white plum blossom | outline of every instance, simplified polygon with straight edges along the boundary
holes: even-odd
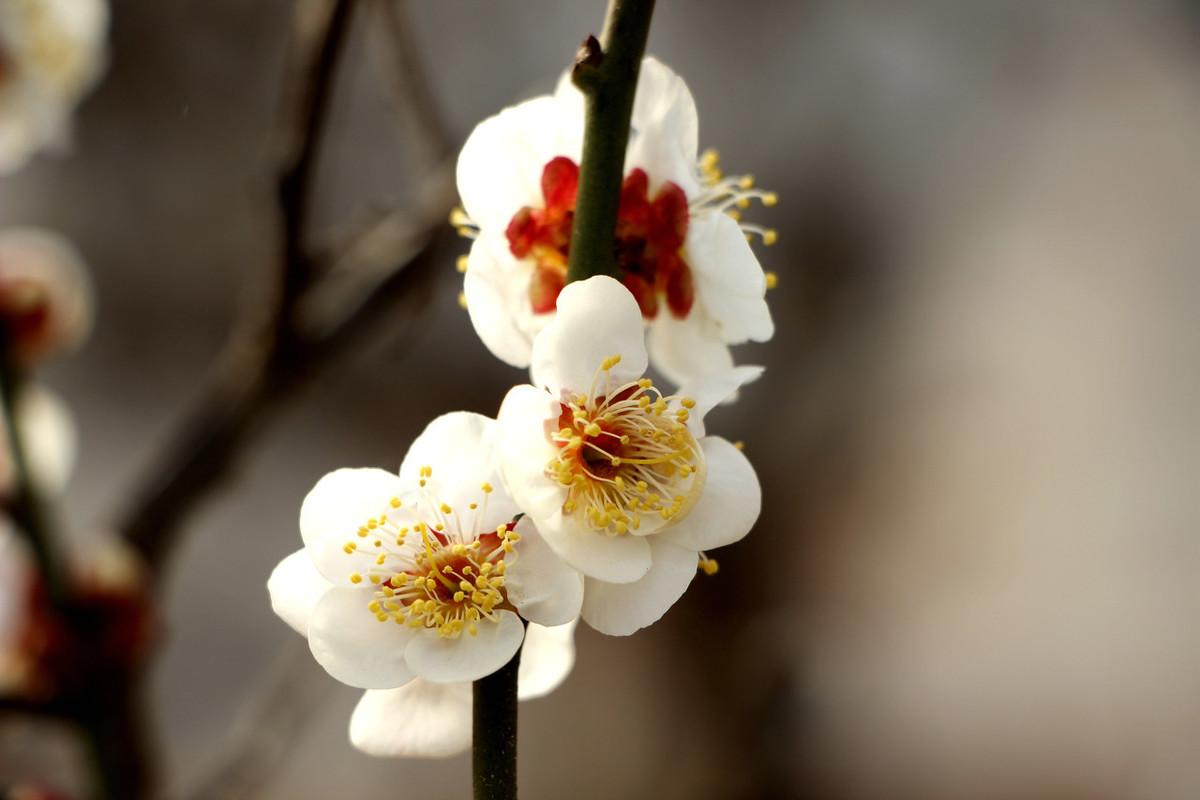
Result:
[[[105,39],[108,27],[109,12],[106,0],[3,0],[0,4],[0,173],[8,173],[20,168],[40,149],[64,146],[68,137],[70,116],[82,96],[97,82],[106,64]]]
[[[90,279],[79,251],[66,239],[52,231],[29,227],[0,229],[0,324],[5,328],[10,346],[18,360],[28,363],[74,349],[82,343],[90,331],[93,317],[93,296]]]
[[[680,77],[652,57],[642,63],[634,105],[616,235],[617,278],[635,295],[646,325],[650,357],[661,372],[677,384],[733,365],[728,345],[771,338],[774,328],[764,295],[774,275],[765,274],[747,241],[752,233],[773,244],[776,232],[740,221],[740,210],[754,198],[773,206],[776,194],[755,189],[751,176],[723,177],[714,150],[698,157],[698,119],[693,97]],[[555,301],[565,282],[582,146],[585,101],[566,73],[552,95],[538,97],[505,110],[479,124],[465,144],[458,160],[457,181],[463,207],[453,218],[461,233],[476,239],[460,268],[465,269],[464,296],[473,326],[489,350],[508,364],[524,368],[529,365],[534,336],[554,317]]]
[[[393,757],[449,757],[469,749],[472,738],[472,691],[470,682],[436,683],[418,678],[396,689],[366,691],[356,707],[350,722],[350,740],[357,748],[371,755]],[[531,622],[527,629],[518,672],[518,700],[535,699],[551,692],[563,682],[573,667],[575,655],[574,622],[549,628]]]
[[[618,281],[601,275],[567,285],[559,295],[557,317],[534,339],[531,372],[534,385],[515,386],[504,399],[498,418],[502,472],[510,493],[556,554],[586,575],[582,618],[605,634],[626,635],[659,619],[684,592],[699,566],[711,573],[716,565],[704,552],[742,539],[758,518],[762,492],[752,467],[737,447],[722,438],[704,435],[703,416],[742,384],[758,377],[762,368],[745,366],[710,374],[682,388],[677,396],[665,396],[643,375],[648,362],[636,300]]]
[[[495,421],[477,414],[454,412],[435,419],[414,442],[396,475],[380,469],[341,469],[324,476],[304,499],[299,519],[304,548],[281,561],[267,583],[275,612],[307,637],[314,657],[338,681],[364,689],[397,689],[417,677],[438,684],[468,682],[496,671],[517,652],[526,632],[521,618],[551,627],[576,620],[582,601],[582,576],[559,560],[527,519],[503,488],[494,451]]]

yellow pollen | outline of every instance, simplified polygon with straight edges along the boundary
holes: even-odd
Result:
[[[763,232],[762,237],[763,243],[768,246],[774,245],[777,241],[778,237],[777,231],[773,229],[768,229]]]
[[[462,255],[457,258],[456,263],[456,268],[459,273],[466,273],[468,269],[468,256]]]
[[[466,292],[459,292],[457,296],[457,302],[460,308],[466,310],[468,307],[467,299],[465,293]]]
[[[363,578],[361,574],[356,572],[357,573],[352,573],[349,577],[350,581],[355,584],[358,584],[362,582]]]
[[[494,491],[493,486],[489,483],[486,482],[481,485],[481,489],[485,494],[489,494]]]
[[[765,272],[765,285],[768,290],[775,289],[778,284],[778,274],[772,271]]]
[[[775,206],[778,201],[778,196],[776,192],[772,191],[762,194],[761,200],[764,206],[771,207]]]

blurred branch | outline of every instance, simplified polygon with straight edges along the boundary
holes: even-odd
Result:
[[[307,648],[297,637],[279,653],[264,689],[253,694],[251,704],[243,709],[234,726],[234,733],[226,739],[214,762],[215,766],[196,788],[181,795],[191,800],[236,800],[255,796],[257,790],[275,774],[293,750],[307,721],[333,692],[335,685],[307,654]]]
[[[391,67],[388,71],[400,107],[408,110],[406,117],[422,138],[428,160],[439,160],[449,155],[452,140],[439,106],[434,97],[422,59],[402,5],[405,0],[373,0],[380,19],[380,28]]]
[[[326,14],[316,15],[302,5],[296,18],[296,49],[290,62],[296,74],[288,80],[290,111],[282,116],[284,146],[277,187],[282,241],[277,290],[267,318],[254,311],[235,329],[218,373],[202,399],[136,490],[119,528],[152,568],[160,565],[170,550],[187,515],[229,474],[241,450],[269,413],[370,327],[373,318],[432,275],[437,230],[444,227],[452,189],[449,169],[439,168],[426,188],[423,207],[396,213],[411,222],[403,236],[380,237],[375,226],[344,246],[342,253],[326,257],[332,269],[317,279],[322,261],[310,253],[304,242],[316,160],[338,59],[347,34],[352,0],[324,0]]]

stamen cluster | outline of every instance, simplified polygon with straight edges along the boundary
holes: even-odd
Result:
[[[470,502],[471,520],[464,525],[454,508],[438,500],[427,487],[433,468],[421,467],[421,494],[408,514],[400,497],[391,498],[384,513],[365,522],[342,548],[348,555],[365,552],[375,557],[365,576],[360,571],[350,574],[350,583],[361,584],[365,579],[377,587],[367,609],[381,622],[391,621],[414,628],[434,628],[442,638],[458,638],[464,631],[474,637],[481,621],[497,622],[496,609],[508,606],[504,589],[507,557],[515,557],[515,545],[521,538],[511,523],[477,534],[475,521],[486,514],[486,500],[494,487],[482,483],[483,503]]]
[[[614,537],[642,529],[644,514],[653,518],[652,527],[661,527],[687,509],[703,487],[705,468],[702,452],[686,423],[695,404],[691,399],[666,396],[646,377],[613,388],[609,372],[621,359],[614,355],[600,364],[590,394],[573,396],[563,401],[557,429],[550,437],[559,450],[547,467],[548,476],[570,489],[562,511],[579,516],[588,528]]]

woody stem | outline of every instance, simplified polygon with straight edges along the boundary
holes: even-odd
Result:
[[[582,157],[567,276],[567,281],[581,280],[596,275],[614,275],[616,271],[614,246],[625,156],[639,71],[646,45],[655,0],[610,0],[601,41],[589,36],[577,55],[572,71],[572,80],[585,96],[585,123]]]

